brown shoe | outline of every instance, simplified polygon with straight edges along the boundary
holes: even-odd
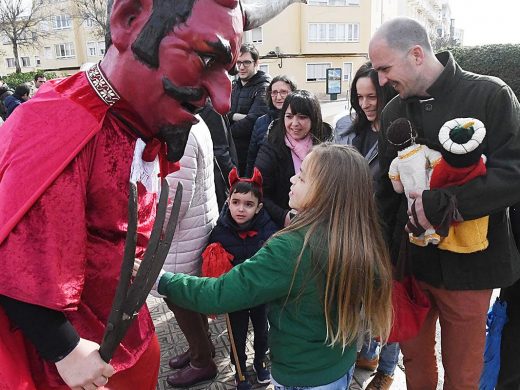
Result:
[[[200,368],[193,367],[190,363],[184,368],[167,377],[167,383],[174,387],[190,387],[200,382],[206,381],[215,378],[218,372],[215,363],[212,361],[208,366]]]
[[[175,356],[169,360],[169,366],[173,369],[181,369],[187,366],[190,362],[190,353],[189,348],[188,350],[176,356]]]
[[[176,356],[175,356],[169,360],[169,366],[173,369],[181,369],[187,366],[190,362],[190,351],[189,349],[184,352]],[[211,357],[214,358],[215,356],[215,348],[212,342],[210,343]]]
[[[380,372],[377,372],[365,389],[366,390],[389,390],[393,382],[393,377]]]
[[[356,362],[356,368],[358,368],[370,371],[374,371],[377,369],[378,365],[379,357],[377,357],[373,359],[367,359],[362,356],[359,353]]]

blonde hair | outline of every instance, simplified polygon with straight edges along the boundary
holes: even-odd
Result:
[[[344,348],[356,341],[359,335],[369,332],[386,340],[390,331],[392,320],[391,289],[392,280],[390,263],[388,254],[379,223],[373,192],[373,183],[367,162],[353,147],[324,143],[314,147],[308,157],[306,172],[306,180],[311,180],[311,187],[305,198],[306,205],[292,224],[277,234],[282,234],[308,227],[304,237],[304,243],[294,271],[295,276],[305,248],[311,249],[311,259],[317,267],[311,268],[323,270],[325,278],[324,295],[324,313],[327,331],[326,342],[330,345],[340,345]],[[323,247],[328,248],[327,264],[323,264]]]

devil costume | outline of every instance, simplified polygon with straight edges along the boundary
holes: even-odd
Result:
[[[2,261],[0,276],[0,294],[14,300],[39,306],[63,313],[80,337],[100,343],[118,280],[126,232],[130,171],[137,136],[136,129],[144,134],[146,128],[111,87],[96,64],[86,73],[79,73],[65,80],[46,83],[35,98],[19,108],[2,128],[4,140],[0,147],[0,257]],[[0,361],[10,361],[3,354],[15,351],[26,356],[32,377],[40,385],[57,386],[63,383],[51,361],[58,361],[61,356],[48,356],[50,361],[43,361],[32,340],[27,343],[17,328],[0,311]],[[148,347],[155,331],[147,308],[143,307],[117,351],[111,363],[118,372],[134,365]],[[139,200],[138,255],[146,246],[155,213],[155,194],[148,193],[143,185],[138,182]],[[55,118],[75,118],[74,122],[49,120],[48,112],[51,105]],[[0,376],[0,385],[13,383]]]

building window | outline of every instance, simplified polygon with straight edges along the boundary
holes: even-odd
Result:
[[[259,70],[263,71],[265,74],[269,74],[269,65],[267,64],[260,64],[259,66]]]
[[[351,80],[352,70],[353,64],[350,62],[346,62],[344,63],[343,64],[343,80],[345,81],[349,81]]]
[[[6,64],[8,68],[15,68],[16,66],[15,59],[13,58],[6,58]]]
[[[57,44],[55,45],[55,49],[56,57],[59,58],[74,57],[75,53],[74,46],[72,42],[68,42],[68,43]]]
[[[39,56],[36,56],[34,57],[36,66],[41,66],[41,61]]]
[[[49,21],[47,20],[41,20],[39,23],[39,30],[42,31],[49,31],[50,29],[49,25]],[[54,19],[53,21],[53,26],[54,24]]]
[[[53,16],[53,28],[56,29],[64,29],[71,28],[72,24],[72,20],[70,16],[63,14],[65,15],[61,15]]]
[[[359,42],[359,23],[309,23],[308,38],[309,42]]]
[[[30,58],[28,57],[21,57],[22,66],[24,67],[28,67],[32,66],[30,64]]]
[[[52,48],[50,47],[44,47],[44,58],[48,59],[52,59],[53,58],[52,53]]]
[[[251,31],[252,41],[254,43],[262,43],[263,41],[263,34],[262,27],[257,27]]]
[[[97,56],[97,42],[87,42],[87,56]]]
[[[259,44],[263,43],[263,32],[262,27],[258,27],[254,29],[253,30],[244,32],[244,43],[252,43]]]
[[[88,18],[84,20],[85,26],[89,28],[92,28],[94,24],[94,21],[90,18]]]
[[[105,52],[105,45],[106,47],[105,41],[100,41],[96,44],[98,44],[98,55],[100,56],[104,56]]]
[[[325,81],[326,79],[326,69],[331,67],[331,63],[307,63],[306,66],[306,81],[310,82],[317,81]]]
[[[11,44],[11,42],[9,38],[6,34],[4,34],[1,36],[2,44],[7,45]]]
[[[333,6],[345,6],[358,5],[360,4],[360,0],[309,0],[308,3],[310,5],[314,5]]]

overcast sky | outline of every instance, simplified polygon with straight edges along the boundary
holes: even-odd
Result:
[[[516,0],[450,0],[449,2],[452,13],[452,17],[455,18],[455,27],[464,29],[464,45],[469,46],[500,43],[520,43],[520,1]]]

